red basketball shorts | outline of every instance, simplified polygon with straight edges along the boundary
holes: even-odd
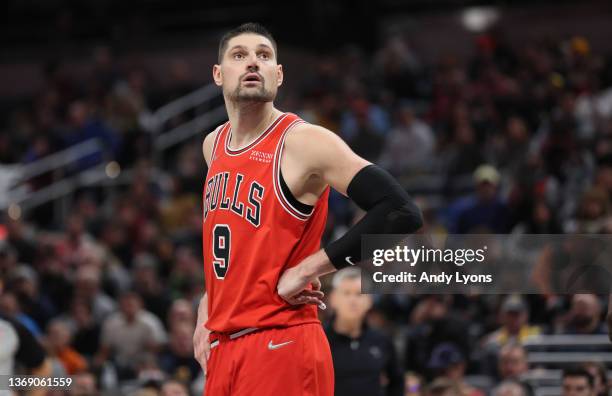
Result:
[[[281,328],[263,329],[232,337],[225,335],[211,334],[211,352],[207,365],[207,375],[204,396],[334,396],[334,374],[331,354],[328,342],[320,323],[313,323]]]

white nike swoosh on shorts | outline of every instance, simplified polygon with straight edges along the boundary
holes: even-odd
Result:
[[[293,342],[294,341],[290,341],[274,345],[271,339],[268,345],[268,349],[271,350],[275,350],[280,348]]]

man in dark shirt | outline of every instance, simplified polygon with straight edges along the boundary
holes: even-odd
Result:
[[[371,296],[361,294],[361,284],[360,269],[353,267],[349,267],[338,272],[334,277],[332,283],[333,289],[330,296],[330,302],[334,312],[334,317],[326,328],[326,332],[332,352],[335,375],[335,396],[342,396],[346,395],[355,396],[403,396],[404,384],[403,377],[397,361],[395,349],[391,339],[378,331],[367,327],[365,320],[366,315],[372,304]]]

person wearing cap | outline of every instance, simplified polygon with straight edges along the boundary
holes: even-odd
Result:
[[[518,295],[509,295],[503,302],[500,309],[500,315],[501,327],[497,330],[485,337],[485,344],[489,346],[494,346],[498,349],[507,343],[513,341],[521,343],[527,338],[541,333],[540,327],[528,325],[528,308],[523,298]]]
[[[359,269],[355,267],[348,267],[337,272],[332,281],[332,290],[330,296],[330,305],[333,310],[333,318],[325,329],[332,353],[335,378],[335,396],[349,396],[402,396],[404,391],[404,379],[396,355],[395,349],[391,339],[383,334],[367,326],[365,320],[367,314],[372,305],[372,300],[369,295],[361,294],[361,274]]]
[[[498,195],[498,189],[500,181],[500,174],[493,166],[484,164],[480,166],[474,171],[473,178],[475,185],[475,194],[465,198],[461,199],[452,205],[451,214],[453,211],[450,232],[459,234],[479,232],[480,233],[507,233],[510,229],[511,224],[510,213],[507,205]]]
[[[532,326],[528,324],[528,308],[522,297],[518,295],[510,295],[505,298],[501,305],[499,313],[499,317],[501,324],[500,328],[485,336],[482,343],[483,345],[481,359],[482,366],[487,370],[489,375],[493,377],[497,377],[498,357],[500,351],[505,345],[512,344],[516,344],[520,345],[529,337],[541,334],[541,329],[537,326]]]
[[[464,377],[466,369],[466,359],[456,344],[449,342],[445,342],[436,346],[432,351],[427,367],[435,374],[435,378],[443,377],[455,382],[464,396],[484,396],[484,393],[480,390],[471,386],[464,381]]]

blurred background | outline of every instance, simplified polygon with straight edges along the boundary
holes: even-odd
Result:
[[[339,134],[358,154],[385,167],[402,182],[424,211],[428,232],[540,234],[612,232],[612,4],[604,1],[541,1],[381,0],[289,2],[118,0],[6,0],[0,22],[0,331],[0,373],[37,373],[74,376],[76,384],[68,394],[200,395],[205,380],[193,355],[192,339],[196,308],[204,287],[201,253],[201,194],[206,170],[200,149],[203,137],[226,119],[223,99],[210,78],[221,34],[246,21],[263,23],[276,38],[286,78],[275,104]],[[351,274],[336,281],[333,289],[346,291],[322,314],[334,353],[339,395],[567,395],[562,370],[577,364],[592,374],[594,395],[608,395],[607,372],[612,360],[605,321],[607,296],[540,293],[535,295],[370,296],[364,302],[351,294]],[[339,237],[361,213],[337,192],[331,195],[326,241]],[[364,330],[347,337],[340,328],[356,324]],[[378,394],[359,383],[367,377],[378,383]],[[355,363],[373,360],[381,365],[362,367]],[[539,282],[555,281],[544,270]],[[325,290],[333,294],[329,278]]]

